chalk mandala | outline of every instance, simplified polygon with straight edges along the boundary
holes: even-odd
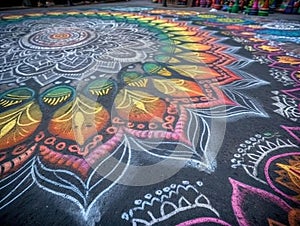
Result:
[[[0,21],[0,166],[0,209],[7,207],[32,188],[36,187],[75,204],[84,220],[93,224],[102,213],[96,203],[118,184],[129,185],[125,181],[132,173],[132,166],[156,164],[167,160],[197,172],[214,173],[218,163],[216,159],[225,133],[221,127],[229,123],[252,117],[269,118],[268,114],[250,91],[268,84],[265,80],[258,78],[246,69],[256,61],[240,55],[241,47],[226,45],[227,36],[234,36],[236,42],[246,44],[248,49],[273,68],[270,73],[274,78],[288,86],[297,80],[289,78],[289,72],[298,78],[299,60],[296,53],[287,56],[284,47],[272,45],[263,39],[267,37],[280,37],[280,41],[291,41],[292,46],[298,43],[299,28],[291,23],[287,29],[293,30],[289,39],[269,22],[263,26],[253,25],[254,21],[211,15],[200,15],[196,12],[155,10],[145,8],[139,13],[133,8],[125,11],[121,8],[103,10],[91,10],[5,15]],[[165,213],[171,201],[159,194],[153,201],[162,206],[159,219],[163,220],[188,209],[205,209],[213,214],[188,223],[197,222],[227,223],[219,219],[220,215],[207,197],[198,191],[196,186],[186,181],[182,185],[170,186],[165,189],[176,205],[170,216]],[[294,98],[273,91],[274,105],[278,107],[277,113],[297,122],[299,116]],[[253,156],[257,150],[244,150],[245,158],[237,153],[232,160],[232,168],[242,167],[250,177],[267,184],[252,171]],[[281,192],[288,185],[291,191],[286,197],[299,200],[293,193],[298,184],[283,183],[285,170],[291,172],[291,167],[275,161],[269,163],[278,170],[271,174],[277,176],[276,191]],[[257,193],[262,197],[270,197],[277,202],[273,195],[230,178],[234,194],[253,194]],[[189,189],[198,193],[197,199],[185,206],[180,195]],[[145,218],[133,215],[128,211],[121,216],[124,220],[133,222]],[[278,139],[272,144],[289,148],[298,147],[291,142]],[[233,197],[236,215],[243,215],[241,200]],[[289,164],[297,168],[299,157],[287,155]],[[225,26],[226,30],[218,33],[202,25],[213,26]],[[270,142],[266,146],[273,150],[265,151],[264,147],[259,146],[264,156],[274,151]],[[282,202],[279,206],[287,212],[291,211],[290,206]],[[265,138],[257,134],[253,139],[263,142]],[[155,223],[158,219],[143,221]],[[202,188],[203,183],[198,181],[197,185]],[[132,208],[135,214],[142,212]],[[150,177],[143,175],[151,184]],[[148,200],[139,202],[143,206]],[[295,132],[299,127],[291,127]],[[295,107],[291,113],[290,106]],[[217,121],[217,132],[214,126]]]
[[[3,27],[1,40],[2,49],[3,53],[11,53],[1,56],[1,61],[6,62],[10,58],[8,55],[14,56],[15,60],[12,60],[2,68],[2,81],[7,83],[16,81],[22,82],[32,78],[42,86],[46,85],[56,80],[61,77],[78,80],[87,77],[96,71],[111,73],[116,73],[121,69],[123,60],[129,63],[145,60],[149,54],[155,50],[153,39],[154,33],[134,24],[117,23],[115,20],[102,20],[90,18],[67,18],[63,19],[55,18],[42,18],[39,23],[34,19],[28,20]]]

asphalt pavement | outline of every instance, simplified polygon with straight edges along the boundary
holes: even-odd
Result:
[[[213,13],[210,8],[176,6],[137,0],[120,2],[83,4],[72,6],[57,5],[45,8],[1,8],[0,17],[0,211],[1,225],[240,225],[300,225],[300,220],[300,87],[300,15],[275,13],[265,17],[219,11]]]

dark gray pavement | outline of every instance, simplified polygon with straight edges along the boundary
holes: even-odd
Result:
[[[0,211],[1,225],[252,225],[300,225],[300,147],[300,19],[299,15],[271,14],[267,17],[252,16],[222,12],[210,12],[208,8],[167,7],[148,1],[133,0],[128,2],[103,3],[66,7],[62,5],[45,8],[19,8],[1,9],[0,16]]]

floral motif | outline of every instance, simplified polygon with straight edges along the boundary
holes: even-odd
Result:
[[[138,26],[134,24],[119,23],[112,20],[101,20],[93,18],[67,18],[63,19],[55,18],[45,18],[41,17],[38,24],[36,20],[29,20],[17,22],[12,25],[1,26],[0,44],[1,46],[1,54],[0,58],[3,63],[9,61],[9,64],[2,65],[1,72],[1,81],[7,83],[16,81],[22,82],[32,78],[41,85],[46,85],[62,77],[70,79],[82,79],[90,75],[96,71],[110,73],[116,73],[126,64],[145,60],[149,54],[155,51],[154,33]],[[16,60],[9,60],[12,58]]]
[[[275,222],[270,215],[272,214],[268,211],[271,209],[274,211],[279,211],[282,217],[280,221],[284,221],[283,223],[287,222],[290,220],[288,216],[293,209],[283,200],[276,196],[261,189],[256,188],[232,179],[230,179],[233,188],[232,197],[232,205],[236,218],[240,225],[254,225],[251,221],[251,211],[244,210],[247,200],[249,205],[255,205],[255,201],[259,201],[261,206],[264,208],[259,210],[264,212],[260,214],[256,214],[256,218],[261,217],[260,219],[255,220],[263,224],[267,224],[271,222]],[[266,205],[270,205],[273,207],[266,209]],[[254,199],[251,200],[251,197],[257,197]],[[285,213],[285,218],[284,216],[282,213]],[[261,204],[264,203],[264,205]]]
[[[265,169],[266,177],[268,182],[273,189],[285,197],[289,198],[299,203],[300,201],[299,170],[299,153],[287,153],[270,158],[266,164]],[[276,175],[268,170],[272,164],[277,169],[272,171],[274,171]],[[282,192],[283,188],[288,188],[290,195],[289,195],[284,192]]]
[[[47,15],[30,15],[28,20],[17,20],[9,26],[4,26],[5,34],[1,34],[6,43],[2,43],[1,56],[2,60],[11,62],[2,66],[1,79],[10,85],[0,97],[1,118],[5,119],[6,124],[0,124],[1,144],[0,175],[3,181],[12,179],[11,186],[16,185],[7,195],[0,208],[4,207],[14,200],[16,190],[24,192],[28,189],[24,181],[29,180],[30,185],[37,185],[44,190],[73,201],[80,209],[84,218],[88,220],[93,204],[130,171],[131,163],[136,164],[140,161],[145,161],[143,157],[148,154],[152,162],[167,160],[208,172],[214,172],[216,165],[215,158],[219,149],[209,147],[223,141],[211,135],[210,122],[215,119],[238,119],[247,115],[267,117],[260,105],[250,97],[245,97],[241,88],[245,90],[268,84],[241,70],[252,61],[235,55],[237,50],[222,44],[223,39],[213,35],[210,31],[191,26],[187,22],[145,14],[85,11],[79,14],[70,12],[53,12]],[[148,171],[142,177],[147,179],[147,183],[155,183],[145,176]],[[16,36],[11,35],[16,28],[19,32]],[[16,137],[16,131],[21,133],[21,137]],[[19,87],[21,82],[27,88]],[[24,125],[28,126],[26,130],[22,129]]]

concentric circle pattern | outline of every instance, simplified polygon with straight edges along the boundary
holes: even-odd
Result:
[[[79,81],[88,77],[93,73],[108,77],[104,73],[115,74],[123,67],[132,63],[139,62],[143,62],[157,51],[159,46],[156,29],[149,29],[149,26],[143,27],[133,21],[124,23],[125,18],[108,13],[105,15],[99,15],[91,17],[85,16],[59,18],[60,14],[56,17],[42,17],[29,20],[24,20],[16,21],[12,24],[4,24],[0,28],[1,32],[0,37],[1,51],[5,52],[13,52],[14,56],[17,61],[6,59],[7,55],[1,55],[0,58],[3,62],[11,61],[5,67],[5,73],[1,83],[9,83],[15,81],[26,81],[32,78],[41,85],[49,84],[61,78],[66,78]]]
[[[40,50],[60,50],[78,47],[83,46],[95,40],[97,36],[95,32],[85,29],[73,27],[59,27],[57,28],[48,28],[38,31],[30,33],[24,36],[20,41],[22,45],[26,48]]]

